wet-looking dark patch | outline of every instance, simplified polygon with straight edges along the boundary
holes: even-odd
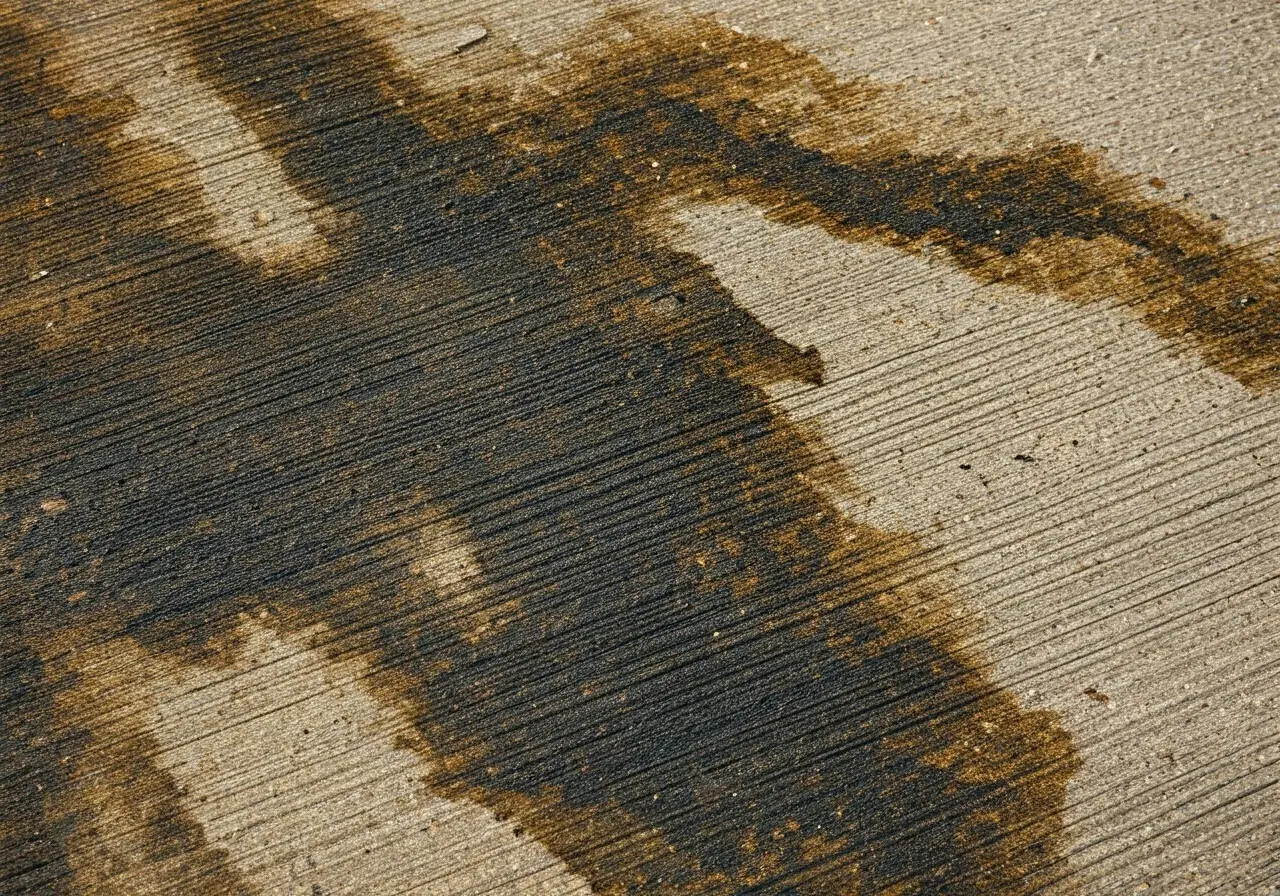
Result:
[[[662,221],[674,199],[750,199],[779,220],[912,250],[941,245],[962,270],[1083,301],[1125,300],[1150,327],[1259,391],[1277,381],[1276,276],[1264,261],[1231,249],[1208,224],[1150,200],[1075,146],[986,159],[924,154],[875,123],[878,87],[838,83],[808,55],[706,23],[616,19],[576,42],[565,65],[519,87],[454,86],[411,75],[370,32],[305,3],[210,3],[160,24],[204,78],[259,135],[299,193],[323,209],[333,257],[305,272],[271,272],[209,243],[198,189],[158,153],[122,136],[129,99],[73,91],[52,66],[53,40],[10,20],[3,35],[0,230],[3,245],[3,666],[5,779],[0,819],[6,887],[47,893],[70,885],[62,843],[77,820],[53,809],[69,779],[50,657],[82,637],[131,636],[153,651],[205,657],[244,609],[268,606],[284,621],[328,624],[334,652],[358,651],[373,662],[375,686],[414,715],[416,746],[434,761],[434,787],[509,814],[603,893],[1030,893],[1060,874],[1065,784],[1079,762],[1052,714],[1026,711],[990,681],[952,628],[911,612],[948,596],[915,575],[913,541],[852,523],[827,498],[822,452],[767,401],[764,386],[787,378],[821,383],[817,353],[780,341],[744,311],[701,260],[668,247]],[[418,532],[442,515],[473,545],[482,581],[468,601],[412,571]]]

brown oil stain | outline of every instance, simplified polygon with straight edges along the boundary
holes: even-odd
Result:
[[[67,707],[94,686],[64,673],[85,634],[192,666],[234,662],[244,614],[268,611],[295,633],[323,624],[331,661],[366,663],[370,687],[409,722],[401,744],[424,757],[436,795],[478,804],[519,826],[601,894],[1033,893],[1062,877],[1065,787],[1080,761],[1053,713],[1024,710],[969,651],[948,584],[923,577],[917,538],[855,523],[840,508],[856,487],[812,435],[774,409],[765,388],[782,380],[823,381],[817,352],[779,340],[743,309],[702,260],[671,248],[664,235],[678,203],[749,199],[778,221],[920,253],[940,248],[964,272],[1081,302],[1121,302],[1158,334],[1257,391],[1277,379],[1277,275],[1262,253],[1226,243],[1217,224],[1149,199],[1084,148],[1055,144],[1004,156],[945,154],[893,117],[893,89],[834,77],[802,51],[703,21],[620,14],[568,42],[554,63],[527,59],[494,28],[446,52],[419,40],[407,62],[387,39],[388,19],[304,2],[206,3],[155,10],[161,40],[270,155],[302,207],[323,210],[325,250],[307,269],[271,270],[226,246],[189,157],[128,137],[139,104],[57,72],[58,36],[13,13],[2,15],[0,254],[5,266],[0,332],[3,343],[4,684],[0,837],[7,886],[22,892],[75,892],[83,863],[76,807],[99,798],[96,817],[111,818],[121,781],[94,796],[60,758],[85,748],[155,750]],[[130,855],[210,854],[189,811],[163,830],[113,821],[148,840]]]
[[[317,209],[307,207],[293,191],[272,158],[218,96],[191,75],[191,65],[180,50],[156,38],[147,7],[110,2],[103,4],[102,15],[86,16],[79,6],[55,2],[41,7],[62,40],[44,65],[72,74],[73,85],[83,81],[91,88],[116,95],[125,90],[133,108],[120,136],[138,147],[137,152],[166,153],[187,158],[173,167],[188,172],[200,186],[203,215],[210,226],[209,239],[269,268],[318,262],[326,250],[315,223]],[[142,184],[139,199],[145,200],[147,187]],[[129,149],[119,146],[117,155],[128,155]]]
[[[260,891],[245,882],[230,864],[226,851],[209,844],[204,830],[182,805],[183,792],[175,778],[152,759],[159,747],[144,720],[152,708],[150,696],[136,687],[136,678],[157,668],[138,664],[144,657],[126,638],[103,642],[92,632],[66,632],[63,638],[76,644],[74,651],[60,651],[47,658],[45,667],[58,693],[54,701],[55,728],[46,734],[62,741],[65,752],[59,762],[68,779],[64,787],[45,796],[45,823],[64,826],[66,859],[75,892],[91,896],[146,896],[172,893],[176,889],[254,896]]]

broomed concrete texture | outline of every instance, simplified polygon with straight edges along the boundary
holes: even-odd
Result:
[[[950,568],[984,627],[979,639],[998,675],[1026,701],[1060,711],[1081,747],[1085,767],[1073,778],[1068,815],[1073,875],[1086,892],[1274,892],[1280,873],[1280,615],[1280,405],[1168,349],[1120,309],[1078,307],[1000,287],[981,287],[944,266],[771,225],[752,210],[689,211],[689,245],[705,255],[737,297],[787,340],[818,346],[827,364],[828,386],[779,390],[790,415],[815,420],[868,497],[850,512],[887,528],[906,527],[940,548],[938,567]],[[988,121],[1013,131],[1037,128],[1108,151],[1109,163],[1143,178],[1156,177],[1198,209],[1226,217],[1232,237],[1243,241],[1280,235],[1280,9],[1273,4],[831,4],[726,13],[726,20],[811,45],[835,70],[912,83],[915,98],[972,124],[979,140]]]
[[[756,208],[686,208],[686,247],[708,259],[738,300],[787,341],[817,346],[827,367],[825,385],[778,387],[777,396],[792,418],[815,421],[866,496],[849,514],[885,528],[912,530],[937,549],[937,572],[954,576],[982,628],[978,641],[1000,679],[1029,704],[1059,711],[1081,747],[1085,767],[1073,778],[1068,815],[1073,879],[1087,892],[1274,892],[1280,875],[1280,469],[1280,405],[1170,349],[1122,309],[1078,306],[1009,288],[978,285],[949,266],[769,223]],[[1280,7],[1270,3],[711,3],[686,6],[750,33],[785,39],[816,54],[838,74],[907,85],[903,106],[936,123],[927,136],[940,145],[978,152],[1051,136],[1106,150],[1108,163],[1203,213],[1223,216],[1235,241],[1271,240],[1280,234]],[[556,33],[549,18],[532,9],[508,23],[533,48]]]
[[[978,628],[974,646],[1025,705],[1059,712],[1085,761],[1070,783],[1067,885],[1086,893],[1274,893],[1280,874],[1280,705],[1278,410],[1274,395],[1257,395],[1155,336],[1123,309],[1075,304],[972,280],[946,264],[771,223],[749,206],[681,208],[682,244],[711,263],[740,303],[789,342],[817,346],[827,366],[824,386],[775,386],[776,399],[794,419],[813,422],[860,490],[844,507],[855,520],[916,533],[928,548],[929,573],[954,582]],[[933,122],[925,138],[947,148],[980,151],[1048,136],[1105,148],[1116,169],[1164,182],[1150,191],[1224,218],[1233,239],[1247,241],[1280,235],[1280,11],[1272,4],[915,4],[719,3],[687,7],[754,34],[786,39],[820,56],[836,73],[900,84],[904,117]],[[585,885],[469,802],[449,805],[415,787],[417,756],[395,744],[405,724],[360,689],[359,673],[248,622],[240,672],[168,669],[121,649],[103,662],[126,726],[140,726],[212,844],[227,851],[236,870],[265,892],[533,892],[575,892]],[[221,237],[263,258],[315,250],[305,208],[230,115],[195,84],[159,88],[146,64],[131,75],[123,63],[167,50],[124,39],[109,67],[87,77],[122,79],[140,103],[139,123],[185,147],[203,172],[203,157],[223,159],[204,182],[221,215]],[[565,33],[595,21],[604,7],[507,3],[479,6],[370,0],[366,6],[402,20],[400,52],[437,60],[454,46],[429,37],[483,27],[533,53],[553,51]],[[260,221],[245,213],[244,184],[279,201]],[[133,891],[165,891],[141,868]],[[130,797],[123,791],[99,813],[126,812]]]

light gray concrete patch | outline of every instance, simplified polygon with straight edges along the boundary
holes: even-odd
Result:
[[[154,670],[138,683],[148,696],[147,728],[159,749],[154,761],[182,785],[185,808],[199,821],[210,844],[227,852],[234,867],[264,894],[423,893],[456,896],[480,894],[586,894],[589,888],[535,841],[473,802],[440,798],[426,788],[428,769],[421,755],[396,744],[396,736],[409,730],[409,723],[371,693],[361,680],[368,673],[358,661],[334,662],[309,644],[307,634],[283,636],[257,621],[245,621],[243,650],[235,663],[224,668],[181,666],[140,658],[135,668]]]

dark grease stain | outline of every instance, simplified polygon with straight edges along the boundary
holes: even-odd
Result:
[[[749,199],[779,220],[916,251],[941,245],[962,270],[1083,301],[1119,296],[1151,327],[1257,390],[1276,382],[1276,279],[1263,262],[1226,245],[1213,227],[1141,196],[1080,148],[1062,146],[988,159],[920,153],[869,118],[881,88],[837,82],[808,55],[706,23],[616,18],[571,46],[571,63],[517,89],[410,78],[376,36],[304,3],[207,4],[163,24],[189,51],[199,74],[262,138],[300,194],[327,210],[333,258],[304,273],[272,273],[212,244],[191,172],[120,132],[133,110],[127,97],[72,93],[46,63],[46,37],[4,21],[0,217],[3,260],[3,657],[3,885],[16,893],[70,888],[64,845],[78,818],[57,811],[67,787],[68,722],[58,722],[56,658],[87,638],[131,637],[157,653],[210,658],[246,610],[267,606],[290,625],[327,624],[335,653],[354,650],[373,661],[375,687],[410,713],[441,793],[472,798],[511,818],[604,893],[1030,893],[1061,874],[1066,783],[1079,761],[1053,714],[1021,709],[963,649],[959,632],[917,612],[949,597],[916,576],[914,540],[852,523],[830,502],[829,464],[819,446],[770,406],[762,387],[784,379],[822,383],[818,353],[780,341],[736,303],[702,260],[669,247],[662,222],[671,199]],[[411,572],[422,537],[443,516],[476,552],[482,577],[467,600]],[[870,138],[853,145],[840,130],[859,122]],[[494,37],[466,52],[506,56]]]

